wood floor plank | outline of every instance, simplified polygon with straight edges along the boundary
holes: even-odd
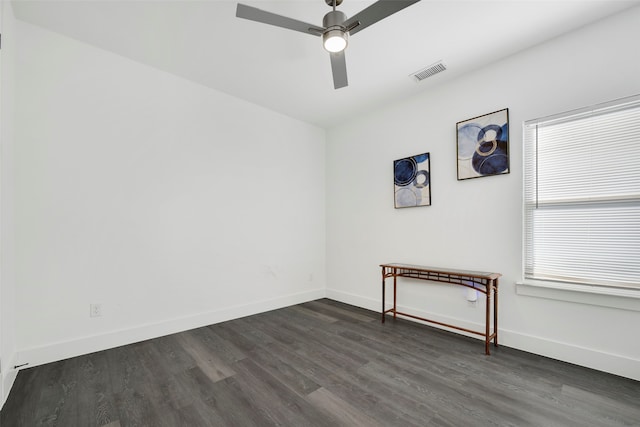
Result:
[[[266,421],[262,416],[260,408],[255,405],[252,401],[252,397],[245,394],[238,385],[235,377],[231,377],[215,383],[211,385],[212,390],[211,397],[204,401],[211,411],[217,414],[221,419],[220,425],[227,426],[250,427],[258,427],[273,424]]]
[[[159,383],[156,387],[157,387],[161,396],[158,401],[162,404],[172,408],[178,410],[190,405],[192,401],[191,391],[191,387],[178,379],[175,374]]]
[[[341,368],[332,361],[312,352],[297,351],[291,356],[292,360],[301,359],[296,365],[309,366],[304,371],[311,379],[340,398],[348,402],[362,411],[369,414],[385,425],[423,426],[424,418],[429,414],[414,415],[413,409],[414,402],[404,395],[391,394],[386,386],[354,370]],[[283,349],[285,354],[288,349]]]
[[[319,388],[308,395],[307,399],[316,407],[322,410],[327,420],[332,426],[341,426],[383,427],[383,425],[362,411],[356,408],[344,400],[339,398],[324,388]]]
[[[109,369],[109,378],[111,385],[114,394],[128,389],[131,385],[143,380],[141,376],[136,377],[136,373],[140,373],[139,365],[140,361],[135,356],[134,345],[124,346],[112,349],[106,352],[106,356]]]
[[[114,395],[114,399],[118,410],[118,419],[121,424],[128,426],[145,426],[162,425],[163,418],[159,417],[157,412],[149,400],[141,393],[132,389],[129,389],[119,392]]]
[[[226,378],[235,374],[231,367],[225,363],[213,352],[208,351],[207,347],[195,336],[188,331],[177,336],[177,340],[185,351],[191,356],[195,363],[209,379],[213,382]]]
[[[283,327],[292,332],[304,336],[308,334],[310,330],[317,326],[318,321],[304,313],[286,310],[276,310],[269,313],[271,318]]]
[[[56,425],[75,425],[100,426],[111,423],[119,418],[113,398],[111,385],[106,374],[108,370],[108,365],[104,352],[99,352],[67,360],[65,370],[68,378],[74,379],[67,383],[67,397],[57,416]]]
[[[244,427],[287,426],[421,426],[607,427],[640,426],[640,382],[505,347],[492,348],[492,356],[484,356],[482,341],[390,316],[382,325],[378,313],[324,299],[286,308],[27,369],[20,371],[0,416],[1,427],[55,426],[60,427],[118,427],[141,426],[165,427],[232,426]]]
[[[208,352],[213,353],[228,365],[232,365],[233,363],[246,357],[245,353],[229,341],[216,334],[215,329],[216,325],[210,325],[210,326],[187,331],[198,339],[206,347]]]
[[[283,327],[282,322],[278,320],[275,316],[271,315],[267,316],[262,316],[254,321],[259,322],[259,328],[272,339],[266,343],[276,341],[280,342],[286,345],[296,345],[300,340],[300,335],[297,331],[293,331],[288,328]],[[251,351],[255,353],[255,350]]]
[[[5,414],[17,413],[16,418],[11,420],[18,425],[29,425],[35,423],[42,425],[49,425],[57,419],[61,390],[60,383],[66,361],[59,361],[39,367],[35,369],[31,368],[20,372],[19,376],[22,381],[16,381],[10,395],[2,411],[2,419],[6,419]]]
[[[564,385],[562,388],[562,397],[572,403],[575,408],[582,414],[588,414],[589,419],[603,425],[632,425],[635,423],[640,425],[640,418],[638,418],[638,407],[640,404],[640,397],[633,403],[612,399],[608,397],[575,387]]]
[[[233,368],[239,373],[234,378],[237,382],[235,383],[243,393],[252,399],[252,406],[258,410],[265,418],[276,425],[327,425],[321,412],[315,408],[249,359],[245,359],[238,362]]]
[[[197,400],[205,401],[213,397],[212,393],[214,390],[211,385],[215,383],[197,366],[186,370],[174,376],[180,385],[186,398],[190,401]]]
[[[182,334],[174,334],[172,335],[164,336],[156,339],[151,342],[145,342],[145,346],[141,346],[139,352],[146,351],[146,357],[144,360],[148,361],[146,368],[151,371],[155,370],[157,375],[167,375],[176,373],[192,367],[197,364],[189,352],[185,351],[179,338]]]
[[[249,325],[241,319],[238,319],[231,322],[224,322],[211,327],[215,334],[216,334],[225,340],[231,343],[242,352],[246,353],[251,351],[257,347],[273,341],[273,339],[258,329]]]
[[[325,303],[321,301],[313,301],[300,305],[300,306],[329,316],[341,320],[356,321],[368,323],[370,322],[379,321],[379,315],[369,312],[363,314],[342,306],[337,306]]]
[[[217,414],[211,411],[209,407],[205,406],[200,401],[196,401],[192,405],[182,408],[178,411],[179,415],[179,420],[174,426],[203,427],[214,427],[224,425],[224,420]]]
[[[557,406],[557,400],[551,399],[545,399],[526,393],[520,393],[518,389],[505,387],[487,390],[483,382],[477,381],[473,376],[463,384],[464,390],[471,396],[475,396],[476,405],[482,410],[476,417],[480,423],[487,423],[496,416],[510,425],[519,426],[523,425],[527,426],[544,425],[571,425],[588,427],[593,425],[587,417],[572,418],[568,417],[561,407]],[[540,413],[544,413],[541,420]]]
[[[260,367],[278,380],[290,389],[301,396],[305,396],[319,388],[319,385],[298,369],[294,367],[283,358],[281,358],[276,346],[269,345],[255,351],[250,355],[250,359]]]
[[[297,312],[304,316],[314,319],[314,320],[328,323],[332,323],[338,321],[336,317],[323,314],[317,311],[311,310],[301,305],[297,306],[291,307],[294,312]]]

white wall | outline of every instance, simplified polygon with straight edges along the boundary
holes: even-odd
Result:
[[[0,287],[3,362],[37,364],[325,296],[377,310],[380,303],[380,263],[397,261],[502,272],[500,310],[501,342],[512,346],[635,378],[639,377],[640,341],[629,336],[629,327],[640,321],[640,312],[516,295],[514,283],[521,278],[521,123],[525,120],[640,92],[640,58],[635,54],[640,7],[523,53],[485,69],[329,131],[326,139],[324,131],[142,65],[4,16],[2,79],[2,267]],[[455,122],[506,107],[510,109],[512,174],[457,182],[455,164]],[[475,326],[481,322],[482,309],[469,307],[461,290],[443,285],[404,284],[399,300],[419,313],[431,312],[438,318]],[[426,151],[432,154],[433,206],[393,210],[392,160]],[[90,303],[102,303],[103,317],[89,318]],[[325,218],[325,174],[327,189]]]
[[[637,42],[640,38],[640,6],[626,12],[546,43],[380,111],[359,118],[328,132],[327,153],[327,296],[380,311],[380,263],[401,262],[502,273],[500,296],[500,341],[506,345],[630,377],[640,380],[640,341],[634,325],[640,324],[640,311],[628,310],[517,295],[515,283],[521,279],[522,123],[526,120],[640,93],[640,57],[637,53]],[[456,122],[509,107],[511,174],[461,181],[456,180]],[[429,285],[404,281],[398,299],[405,309],[437,319],[478,327],[483,322],[483,299],[477,308],[470,307],[465,298],[464,289],[446,285]],[[392,160],[423,153],[431,152],[432,188],[432,206],[394,210]]]
[[[325,131],[165,73],[22,22],[17,22],[17,56],[15,185],[17,292],[17,328],[18,362],[33,365],[322,297],[325,289]],[[103,317],[89,318],[89,308],[92,303],[102,304]]]
[[[2,48],[0,52],[0,168],[0,356],[2,372],[0,376],[0,407],[2,406],[18,372],[12,368],[15,364],[16,347],[15,332],[15,277],[13,203],[13,178],[14,114],[14,97],[15,75],[14,69],[15,48],[14,27],[15,23],[10,2],[0,2],[0,8],[1,14],[0,21],[2,37]]]

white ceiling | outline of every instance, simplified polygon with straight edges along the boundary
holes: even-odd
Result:
[[[349,86],[338,90],[333,88],[329,57],[322,47],[320,38],[235,17],[236,0],[177,1],[15,0],[12,5],[16,18],[37,25],[285,114],[322,127],[329,127],[368,110],[423,91],[524,49],[620,11],[640,4],[640,0],[517,0],[497,1],[475,0],[423,0],[375,24],[352,37],[346,52]],[[329,8],[323,0],[241,0],[245,4],[318,25]],[[409,75],[442,59],[449,69],[417,84]],[[350,17],[374,2],[373,1],[345,0],[339,8]]]

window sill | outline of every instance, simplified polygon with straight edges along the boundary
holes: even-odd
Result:
[[[592,305],[635,311],[640,311],[640,289],[632,289],[610,288],[589,285],[532,280],[527,280],[516,283],[516,294],[521,295]]]

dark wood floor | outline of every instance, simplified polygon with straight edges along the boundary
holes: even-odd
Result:
[[[611,375],[503,347],[493,349],[492,356],[484,356],[482,342],[399,319],[380,324],[379,314],[328,300],[321,300],[20,371],[1,416],[1,427],[28,426],[154,426],[468,426],[640,426],[640,382]]]

